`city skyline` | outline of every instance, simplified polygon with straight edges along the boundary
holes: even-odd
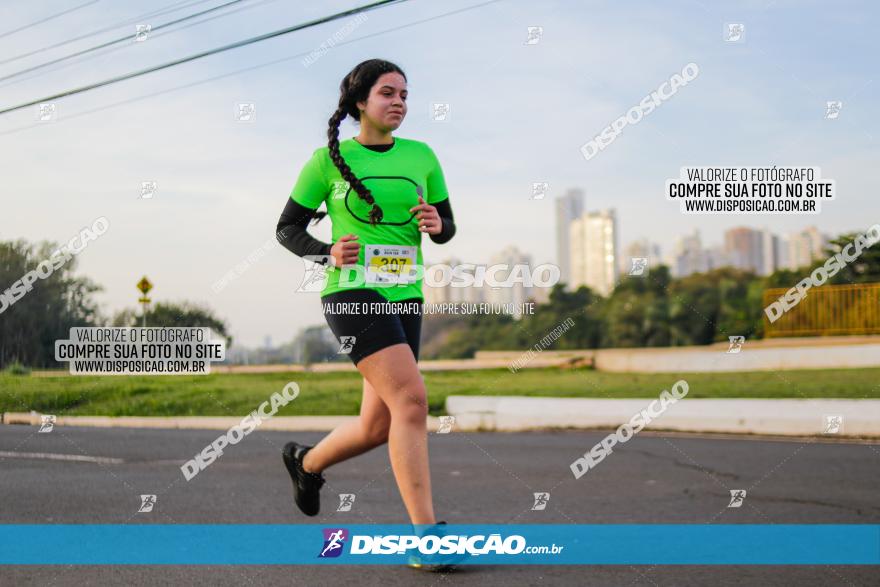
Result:
[[[745,224],[771,224],[779,234],[814,224],[830,235],[867,228],[880,214],[873,167],[879,130],[865,78],[876,41],[854,13],[829,14],[821,8],[792,10],[788,3],[742,7],[737,16],[747,30],[745,43],[725,42],[722,25],[731,18],[723,6],[592,5],[566,2],[505,2],[478,7],[456,0],[442,5],[414,4],[374,10],[329,51],[302,62],[345,25],[332,23],[59,100],[54,120],[39,123],[30,109],[0,117],[0,144],[5,214],[0,217],[0,239],[65,242],[96,218],[106,215],[111,228],[79,258],[77,271],[105,288],[95,299],[107,314],[138,305],[137,281],[147,274],[155,301],[189,300],[211,306],[240,343],[258,347],[268,333],[274,341],[290,340],[302,327],[322,323],[319,295],[297,292],[306,263],[269,241],[301,167],[315,149],[327,143],[327,122],[338,100],[339,81],[357,62],[377,56],[395,62],[406,71],[410,95],[408,116],[396,135],[427,142],[443,165],[458,232],[447,245],[423,244],[426,261],[452,256],[483,264],[510,243],[539,263],[555,259],[554,197],[582,185],[588,210],[616,209],[622,247],[645,236],[669,252],[676,238],[698,227],[706,244],[720,241],[725,230],[744,224],[742,216],[685,216],[664,195],[664,182],[686,165],[791,165],[821,167],[823,177],[836,179],[839,195],[816,216],[749,217]],[[191,27],[159,32],[143,41],[4,82],[4,107],[132,71],[354,7],[352,2],[333,1],[319,5],[267,4]],[[4,55],[20,55],[154,8],[148,2],[92,6],[0,40]],[[580,148],[688,63],[699,63],[699,75],[588,161]],[[33,23],[51,6],[10,3],[0,7],[4,23]],[[2,65],[2,76],[56,56],[49,53]],[[317,239],[330,242],[330,221],[309,229]],[[217,292],[212,286],[240,265],[245,270]],[[254,115],[242,122],[235,117],[239,104],[254,104]],[[340,128],[340,140],[354,136],[359,129],[347,119]],[[432,105],[448,105],[446,121],[432,120]],[[829,99],[843,104],[832,120],[825,116]],[[57,51],[59,55],[96,43],[92,38]],[[537,42],[525,43],[536,24],[544,31]],[[815,74],[804,82],[799,74],[807,67]],[[141,198],[145,183],[156,189]],[[538,198],[533,185],[547,185]]]

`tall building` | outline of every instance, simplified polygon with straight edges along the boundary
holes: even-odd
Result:
[[[821,258],[825,255],[825,250],[828,246],[830,242],[829,238],[820,232],[814,225],[806,229],[788,236],[786,265],[788,269],[795,270],[799,268],[810,264],[814,259]]]
[[[724,232],[724,249],[732,266],[745,270],[752,271],[759,275],[763,274],[764,255],[763,250],[764,243],[762,232],[746,227],[737,227]]]
[[[461,286],[461,280],[456,277],[451,277],[451,269],[462,264],[458,258],[448,258],[440,263],[432,265],[426,264],[423,285],[423,290],[426,303],[438,304],[443,303],[479,303],[483,301],[483,288],[479,288],[472,285],[468,286]],[[474,276],[475,271],[475,268],[462,268],[457,272]]]
[[[584,194],[582,190],[574,188],[569,190],[562,196],[556,198],[556,247],[557,263],[560,270],[560,280],[568,285],[567,290],[571,291],[572,275],[570,252],[571,248],[570,237],[570,223],[576,219],[580,218],[584,210]]]
[[[617,259],[618,255],[616,215],[613,209],[605,211],[586,213],[571,222],[569,234],[571,243],[570,252],[572,290],[584,285],[601,295],[608,296],[613,290],[619,277]]]
[[[709,271],[711,262],[723,262],[723,260],[703,249],[698,229],[694,229],[693,234],[677,237],[670,265],[673,277],[685,277],[694,273],[700,273]]]
[[[758,274],[764,276],[771,274],[782,266],[782,258],[781,241],[779,237],[765,228],[761,230],[762,247],[761,252],[762,258],[761,269]]]
[[[711,271],[726,266],[731,266],[729,256],[725,251],[723,246],[719,245],[715,245],[702,251],[702,257],[705,263],[706,271]]]
[[[492,287],[488,284],[483,287],[485,301],[494,304],[515,304],[515,310],[512,315],[516,320],[522,316],[522,306],[532,293],[532,287],[528,287],[520,282],[523,277],[523,269],[514,272],[513,265],[523,265],[527,267],[526,271],[531,274],[532,264],[530,255],[522,253],[514,246],[509,246],[492,257],[489,265],[504,264],[509,268],[503,271],[500,270],[494,273],[495,280],[499,282],[506,280],[513,274],[515,282],[503,287]]]

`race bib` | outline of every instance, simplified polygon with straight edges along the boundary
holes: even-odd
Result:
[[[404,284],[416,282],[417,273],[415,268],[417,259],[417,246],[385,245],[365,245],[365,278],[367,283],[380,284]]]

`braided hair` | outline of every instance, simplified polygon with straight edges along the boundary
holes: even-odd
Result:
[[[396,64],[380,59],[371,59],[359,63],[344,77],[340,85],[340,96],[337,108],[329,120],[328,138],[329,156],[343,177],[363,201],[372,206],[369,216],[370,224],[374,225],[382,220],[383,212],[370,191],[353,172],[342,156],[339,149],[339,125],[347,115],[359,122],[361,113],[357,106],[357,102],[367,100],[371,89],[381,75],[392,72],[398,73],[406,79],[404,72]],[[315,224],[326,215],[326,210],[315,213]]]

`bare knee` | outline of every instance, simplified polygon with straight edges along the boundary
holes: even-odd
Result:
[[[390,429],[391,420],[389,419],[367,424],[364,425],[363,433],[369,444],[376,446],[384,444],[388,441],[388,437]]]
[[[419,424],[425,424],[428,413],[426,394],[423,386],[399,391],[400,395],[394,405],[390,407],[392,421]]]

